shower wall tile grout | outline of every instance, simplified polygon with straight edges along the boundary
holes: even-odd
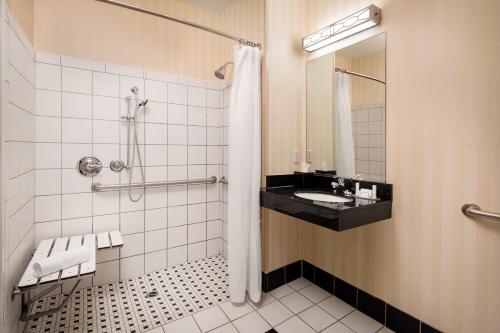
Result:
[[[146,181],[200,178],[214,175],[219,178],[222,173],[224,128],[223,117],[224,103],[223,94],[229,88],[222,88],[220,83],[189,79],[175,75],[87,61],[37,51],[37,73],[40,82],[37,86],[37,127],[41,129],[37,138],[35,212],[36,240],[52,237],[120,229],[126,243],[123,249],[99,256],[97,274],[93,283],[111,282],[140,275],[159,268],[224,252],[221,217],[221,197],[226,196],[219,184],[148,189],[137,205],[130,202],[126,191],[102,193],[91,193],[90,186],[91,182],[112,183],[126,183],[128,177],[124,170],[118,175],[107,167],[112,159],[126,159],[126,126],[118,117],[126,113],[125,99],[129,86],[138,85],[141,98],[150,98],[144,115],[139,113],[137,125],[142,156],[144,160]],[[74,167],[79,157],[93,154],[103,162],[103,172],[92,179],[79,175]],[[53,136],[52,119],[59,119],[59,136]],[[51,187],[55,176],[59,177],[57,189]],[[133,181],[138,181],[139,169],[135,168]],[[50,73],[58,73],[60,78],[56,79]],[[219,213],[213,214],[215,204]],[[177,238],[180,230],[185,236]]]
[[[3,6],[1,10],[2,37],[0,41],[3,52],[2,61],[2,117],[0,133],[1,137],[2,182],[4,186],[2,193],[2,215],[0,224],[2,237],[2,287],[3,318],[0,331],[12,332],[21,329],[17,320],[20,310],[20,302],[19,298],[12,300],[9,294],[21,273],[22,269],[26,266],[35,243],[34,209],[35,173],[35,141],[36,137],[35,128],[35,52],[31,44],[7,6]]]

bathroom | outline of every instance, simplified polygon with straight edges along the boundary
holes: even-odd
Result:
[[[500,75],[499,2],[495,0],[422,1],[400,0],[1,0],[1,64],[1,265],[0,332],[153,332],[281,332],[374,332],[500,332],[500,130]]]

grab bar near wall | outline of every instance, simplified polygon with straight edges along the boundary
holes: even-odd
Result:
[[[466,204],[462,206],[462,211],[464,215],[471,218],[478,217],[482,217],[497,221],[500,221],[500,214],[481,210],[481,209],[478,205],[474,204]]]
[[[213,184],[217,182],[217,177],[213,176],[212,177],[201,179],[185,180],[175,181],[153,182],[147,182],[143,185],[139,183],[127,184],[123,184],[103,185],[99,183],[93,183],[91,186],[92,191],[95,192],[116,191],[118,190],[132,188],[130,189],[151,188],[166,187],[173,186],[188,185],[209,184]]]
[[[219,182],[223,184],[228,184],[228,181],[226,177],[224,176],[221,177]]]

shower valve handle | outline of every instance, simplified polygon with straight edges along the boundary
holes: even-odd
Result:
[[[102,169],[102,164],[100,160],[94,157],[84,157],[79,160],[79,161],[77,165],[77,169],[81,175],[86,176],[94,176],[98,174]]]
[[[86,170],[90,172],[92,172],[93,171],[101,168],[101,165],[96,163],[89,163],[85,165]]]

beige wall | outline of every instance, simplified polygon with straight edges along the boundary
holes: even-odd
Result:
[[[263,158],[263,174],[287,173],[293,171],[292,149],[305,150],[305,60],[383,31],[387,31],[387,181],[394,184],[393,219],[342,233],[331,232],[272,212],[264,211],[263,228],[264,267],[268,271],[301,257],[358,286],[440,329],[451,332],[495,332],[500,330],[500,228],[492,223],[471,221],[461,216],[460,207],[464,202],[475,202],[489,210],[500,211],[500,133],[497,129],[500,119],[499,104],[500,71],[497,59],[500,48],[498,12],[500,4],[497,0],[422,1],[400,0],[365,0],[353,1],[307,0],[237,1],[218,16],[176,1],[137,0],[132,2],[258,41],[267,40],[269,46],[264,63]],[[230,57],[232,43],[199,31],[88,0],[37,0],[35,6],[35,47],[40,50],[211,79],[213,69]],[[300,48],[300,37],[373,2],[383,9],[383,25],[308,56]],[[15,9],[21,2],[9,0],[15,13],[28,11]],[[28,17],[23,25],[30,32]]]
[[[393,219],[353,230],[338,233],[268,212],[264,214],[264,261],[267,272],[301,257],[442,330],[449,332],[499,332],[500,325],[500,225],[467,219],[459,211],[464,202],[474,202],[489,210],[500,211],[500,119],[499,104],[500,68],[497,60],[500,49],[500,21],[496,19],[500,4],[497,0],[423,1],[400,0],[350,1],[315,0],[290,2],[277,0],[267,4],[268,27],[269,109],[266,119],[275,132],[265,141],[265,174],[291,172],[294,167],[289,158],[291,147],[303,147],[304,121],[304,56],[299,51],[300,37],[373,2],[382,8],[383,24],[328,49],[317,52],[313,57],[383,31],[387,32],[387,180],[394,185]]]
[[[20,25],[30,42],[33,44],[34,40],[34,0],[6,0],[7,5],[17,20],[18,24]]]
[[[264,67],[264,91],[263,136],[262,140],[263,150],[263,175],[270,174],[286,173],[294,168],[292,157],[292,149],[301,149],[304,153],[306,141],[305,133],[306,119],[304,111],[306,102],[305,93],[305,69],[304,54],[301,48],[301,37],[304,29],[302,20],[308,0],[273,0],[266,2],[266,36],[268,48],[266,51]]]
[[[385,85],[378,82],[354,76],[352,76],[352,86],[351,105],[355,106],[379,104],[385,105]],[[361,58],[353,59],[352,62],[351,70],[355,72],[362,73],[377,78],[381,80],[385,80],[385,51],[381,51]]]
[[[307,137],[307,149],[312,151],[311,170],[316,170],[322,168],[323,162],[328,170],[336,170],[335,139],[334,131],[336,118],[334,112],[333,101],[334,89],[333,82],[334,58],[333,54],[329,54],[314,60],[307,63],[306,103],[307,117],[307,128],[315,130],[306,131]]]
[[[197,78],[214,79],[213,71],[232,57],[234,42],[218,36],[173,22],[91,0],[37,0],[35,4],[35,48],[39,50],[76,57],[96,60],[184,75]],[[265,27],[264,0],[236,0],[220,14],[209,12],[176,0],[137,0],[126,2],[223,31],[263,44]]]

